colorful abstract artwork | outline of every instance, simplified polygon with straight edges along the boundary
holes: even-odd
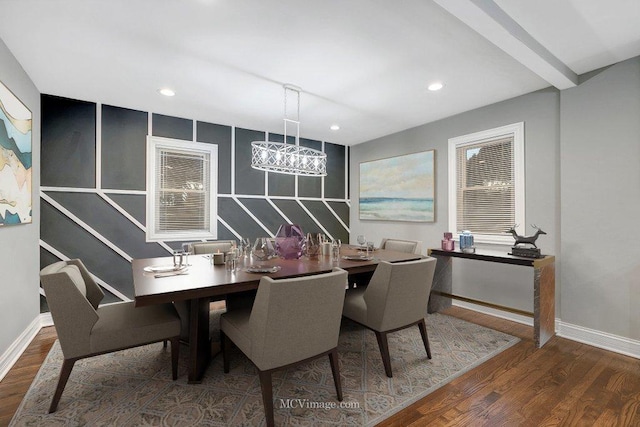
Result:
[[[363,220],[381,220],[427,222],[434,222],[434,164],[435,150],[360,163],[359,218]]]
[[[31,192],[32,180],[32,113],[5,85],[0,82],[0,226],[32,222],[32,196]]]

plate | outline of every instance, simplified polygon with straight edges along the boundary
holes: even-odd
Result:
[[[364,255],[352,255],[354,256],[348,255],[346,255],[341,258],[343,259],[353,261],[369,261],[373,259],[374,258],[370,256],[368,257]]]
[[[367,248],[365,247],[357,247],[356,249],[363,252],[367,250]],[[379,249],[380,248],[375,248],[371,249],[368,250],[372,251],[375,251]]]
[[[166,265],[150,266],[144,267],[144,271],[146,272],[153,273],[160,273],[177,272],[186,269],[186,266],[177,267],[171,264],[172,265]]]
[[[279,266],[268,266],[255,265],[251,266],[248,266],[245,270],[246,272],[251,273],[274,273],[280,270],[282,268]]]

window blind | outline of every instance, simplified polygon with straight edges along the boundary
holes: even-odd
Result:
[[[207,232],[210,228],[210,221],[209,202],[211,195],[211,185],[210,178],[211,159],[208,153],[201,152],[197,153],[177,150],[164,147],[156,147],[156,153],[157,167],[155,191],[155,205],[156,209],[155,222],[155,232]]]
[[[477,234],[501,234],[515,223],[514,139],[513,133],[484,141],[460,146],[456,148],[456,166],[457,233],[467,230]]]

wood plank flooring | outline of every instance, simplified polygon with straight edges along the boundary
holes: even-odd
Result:
[[[572,341],[555,337],[541,349],[535,348],[530,327],[452,306],[445,313],[520,337],[521,342],[439,389],[380,424],[380,426],[545,426],[640,426],[640,360],[624,356]],[[0,384],[0,426],[7,426],[10,420],[56,338],[55,328],[43,328]]]

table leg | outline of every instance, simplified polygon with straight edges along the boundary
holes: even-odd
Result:
[[[552,337],[555,335],[555,263],[551,263],[534,269],[534,339],[536,347],[540,348]]]
[[[440,295],[440,293],[452,294],[452,258],[435,255],[430,255],[437,260],[430,297],[429,299],[427,312],[432,313],[436,312],[452,306],[452,302],[451,298]]]
[[[209,298],[198,298],[190,301],[190,311],[189,350],[189,356],[188,379],[188,383],[200,383],[211,357],[211,347],[209,333]]]

